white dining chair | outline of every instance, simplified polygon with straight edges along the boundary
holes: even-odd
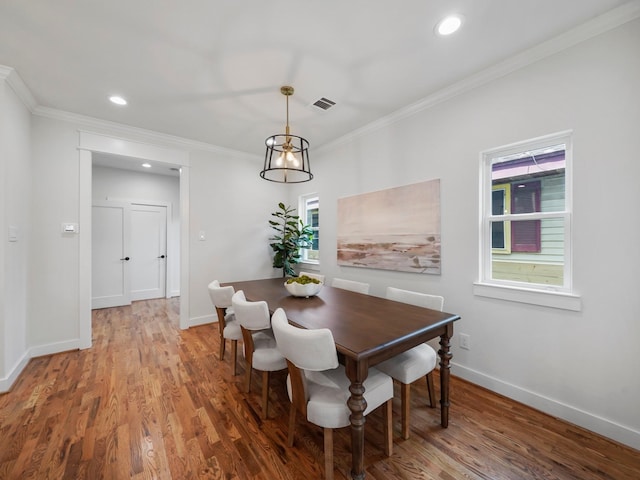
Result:
[[[288,367],[285,359],[278,349],[271,328],[271,320],[267,302],[263,301],[247,301],[243,291],[239,290],[232,296],[232,304],[236,318],[240,325],[244,344],[244,352],[246,363],[246,392],[250,393],[252,370],[262,371],[262,412],[263,418],[268,418],[269,372],[284,370]]]
[[[311,278],[313,278],[318,280],[324,284],[325,280],[325,275],[320,274],[311,272],[300,271],[298,276],[302,276],[305,275]]]
[[[336,348],[332,333],[329,329],[318,329],[310,330],[298,328],[289,324],[284,309],[278,308],[273,314],[272,325],[278,348],[286,358],[288,367],[287,390],[291,402],[289,422],[288,443],[289,447],[293,447],[297,412],[301,413],[308,421],[324,428],[325,479],[333,479],[334,462],[333,457],[333,429],[349,426],[351,413],[347,403],[350,396],[350,382],[346,375],[344,367],[339,365]],[[364,395],[367,405],[364,416],[383,405],[383,415],[385,440],[383,448],[387,456],[392,455],[392,427],[391,422],[393,390],[392,378],[371,367],[364,383]]]
[[[220,344],[219,357],[221,361],[225,354],[226,340],[231,340],[231,352],[232,372],[234,376],[237,374],[237,342],[242,339],[242,334],[240,326],[235,317],[232,307],[232,297],[234,293],[234,286],[221,287],[217,279],[208,284],[208,289],[211,300],[216,310],[218,321],[218,326],[220,337]]]
[[[429,344],[423,343],[407,351],[401,353],[381,363],[376,365],[378,369],[390,376],[401,384],[401,403],[402,420],[401,427],[403,439],[409,439],[410,389],[409,385],[425,375],[426,379],[430,407],[435,407],[435,394],[432,373],[436,366],[437,360],[437,353]],[[444,297],[388,287],[386,293],[386,298],[391,300],[440,311],[443,311]]]
[[[338,278],[334,278],[331,286],[337,288],[348,290],[355,292],[365,294],[369,293],[370,284],[366,283],[355,281]]]

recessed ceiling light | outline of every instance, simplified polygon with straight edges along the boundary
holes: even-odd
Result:
[[[114,95],[108,98],[113,103],[117,105],[121,105],[122,106],[127,105],[127,101],[122,97],[120,96]]]
[[[459,29],[462,24],[462,17],[459,15],[450,15],[441,20],[436,26],[436,32],[440,35],[444,36],[449,35],[455,32]]]
[[[151,168],[151,165],[148,163],[143,163],[141,166],[145,168]]]

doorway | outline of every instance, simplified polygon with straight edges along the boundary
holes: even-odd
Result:
[[[78,305],[79,311],[79,348],[90,348],[92,343],[91,326],[91,309],[92,297],[91,288],[92,268],[91,264],[92,194],[92,154],[103,153],[127,157],[132,161],[146,160],[163,164],[177,168],[180,172],[179,183],[179,216],[180,220],[179,233],[180,242],[179,253],[180,303],[180,328],[185,329],[189,326],[189,212],[189,155],[187,151],[145,143],[137,142],[91,132],[79,131],[79,194],[80,202],[79,221],[85,233],[79,237],[80,270],[79,274],[80,284]]]

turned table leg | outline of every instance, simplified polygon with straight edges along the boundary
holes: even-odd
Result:
[[[450,342],[453,332],[453,324],[448,325],[444,334],[440,336],[440,341],[439,343],[441,347],[438,352],[440,359],[440,378],[441,398],[440,402],[441,406],[441,427],[448,428],[449,400],[450,374],[450,360],[452,356],[450,352]]]
[[[366,410],[367,404],[363,396],[365,389],[363,384],[368,374],[368,367],[365,362],[359,362],[348,358],[345,365],[347,375],[351,382],[350,389],[351,395],[348,401],[348,406],[351,411],[350,420],[351,424],[352,444],[352,465],[351,478],[355,480],[363,480],[365,476],[364,467],[364,426],[365,422],[364,411]]]

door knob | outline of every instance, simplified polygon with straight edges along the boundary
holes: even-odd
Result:
[[[165,257],[164,253],[163,255],[161,255],[158,257],[156,258],[161,258],[161,259],[165,258]]]
[[[127,257],[122,258],[119,260],[123,260],[128,261],[130,260],[130,257],[127,256]]]

